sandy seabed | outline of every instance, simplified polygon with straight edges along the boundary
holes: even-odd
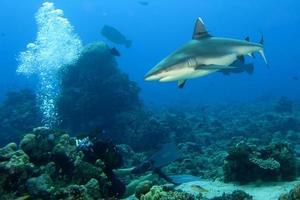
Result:
[[[186,183],[179,186],[176,189],[184,191],[195,195],[198,193],[192,189],[191,190],[191,185],[198,185],[208,190],[208,192],[203,192],[203,196],[207,198],[212,198],[217,196],[221,196],[224,193],[231,193],[235,190],[242,190],[254,197],[253,198],[253,200],[278,200],[279,196],[282,194],[287,193],[292,189],[298,184],[300,183],[300,181],[288,182],[282,182],[263,184],[259,186],[258,186],[254,184],[243,185],[239,185],[231,183],[226,183],[218,181],[210,181],[204,180],[202,181],[198,181]]]

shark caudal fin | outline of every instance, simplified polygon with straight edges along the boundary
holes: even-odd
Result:
[[[261,55],[264,60],[264,61],[266,64],[267,66],[268,64],[264,51],[264,48],[260,49],[262,50],[259,50],[260,55]],[[263,35],[259,43],[263,46],[264,46],[264,38]]]

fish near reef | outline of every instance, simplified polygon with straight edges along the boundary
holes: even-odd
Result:
[[[115,28],[111,26],[106,25],[102,27],[101,33],[102,35],[109,40],[114,43],[117,44],[127,46],[125,47],[130,48],[132,44],[132,41],[127,39],[120,31]]]
[[[241,40],[228,38],[214,37],[208,33],[201,18],[198,18],[196,22],[191,40],[176,50],[157,64],[145,75],[144,79],[147,81],[157,81],[164,82],[177,81],[178,88],[183,88],[186,82],[186,80],[201,77],[222,70],[233,69],[237,66],[231,66],[236,60],[243,59],[244,56],[248,55],[252,57],[254,52],[259,52],[267,65],[267,61],[264,52],[263,42],[264,43],[263,37],[259,43],[255,43],[245,40]]]

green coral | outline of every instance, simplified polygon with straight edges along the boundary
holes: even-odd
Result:
[[[46,174],[43,174],[37,177],[33,177],[28,179],[26,185],[28,192],[33,196],[38,197],[42,197],[49,198],[49,196],[54,189],[53,185],[53,181],[51,180],[50,176]]]
[[[179,191],[167,190],[164,188],[160,186],[153,186],[147,194],[141,196],[140,200],[194,200],[198,199],[200,200],[200,197],[194,197],[193,195],[183,192]]]

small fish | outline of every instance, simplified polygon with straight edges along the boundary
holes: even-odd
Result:
[[[292,79],[296,81],[300,80],[299,79],[299,77],[297,76],[293,76]]]
[[[101,34],[106,38],[112,42],[116,44],[124,45],[128,48],[131,47],[132,43],[132,41],[127,39],[120,31],[115,28],[111,26],[106,25],[102,27]]]
[[[1,34],[1,38],[2,37],[6,36],[6,34],[2,32]]]
[[[120,57],[121,55],[119,51],[114,47],[112,49],[111,47],[111,51],[110,49],[112,55],[115,56]]]
[[[196,191],[201,193],[205,192],[209,192],[210,191],[198,185],[194,184],[190,186],[192,187],[191,188]]]
[[[149,4],[149,2],[145,1],[139,1],[138,3],[143,6],[148,6]]]

